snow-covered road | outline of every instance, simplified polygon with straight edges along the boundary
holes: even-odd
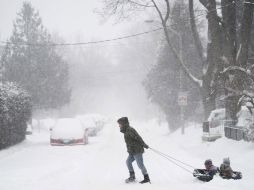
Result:
[[[254,166],[253,162],[254,154],[254,144],[242,142],[237,142],[225,139],[221,139],[213,143],[203,143],[201,140],[201,130],[200,126],[191,126],[186,130],[186,134],[182,136],[179,131],[169,135],[165,125],[159,127],[155,122],[150,122],[146,123],[135,123],[132,125],[136,128],[148,145],[194,166],[199,168],[203,166],[204,159],[210,158],[214,160],[215,165],[219,165],[224,157],[230,156],[233,169],[243,171],[243,179],[238,181],[230,180],[224,180],[219,177],[215,177],[213,181],[206,183],[201,182],[193,178],[191,174],[174,165],[152,151],[148,149],[144,155],[145,163],[151,178],[152,184],[124,184],[124,179],[128,176],[128,172],[125,163],[127,155],[123,137],[115,123],[107,125],[97,137],[93,137],[89,139],[89,145],[81,146],[75,146],[53,147],[49,145],[49,135],[46,131],[37,132],[27,138],[23,143],[0,152],[0,190],[62,190],[109,189],[113,190],[126,189],[154,189],[158,190],[163,189],[193,189],[240,190],[249,190],[253,188],[254,184]],[[135,164],[136,174],[139,181],[143,177]]]

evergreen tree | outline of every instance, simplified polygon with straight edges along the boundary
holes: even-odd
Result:
[[[70,91],[68,87],[68,77],[69,72],[67,63],[57,54],[54,46],[50,45],[52,43],[51,36],[44,27],[38,12],[34,10],[30,3],[24,1],[22,9],[17,15],[17,17],[14,23],[14,29],[8,43],[5,48],[1,60],[1,64],[3,68],[3,80],[16,82],[18,83],[31,94],[33,102],[33,107],[36,109],[59,108],[70,101]]]

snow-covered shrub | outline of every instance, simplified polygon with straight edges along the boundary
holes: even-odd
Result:
[[[253,125],[254,121],[254,117],[252,113],[250,112],[248,107],[246,106],[241,106],[241,109],[237,114],[238,119],[237,126],[242,127],[248,129]]]
[[[4,84],[0,83],[0,149],[13,145],[20,142],[25,139],[26,130],[27,126],[27,123],[31,117],[31,112],[32,108],[31,99],[29,95],[22,89],[13,83],[8,83]]]

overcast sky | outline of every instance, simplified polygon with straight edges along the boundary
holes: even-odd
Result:
[[[129,35],[128,28],[132,28],[132,33],[141,32],[140,29],[137,32],[132,26],[133,22],[144,23],[144,17],[138,17],[132,20],[132,23],[128,22],[118,23],[116,25],[114,20],[112,19],[107,22],[102,23],[102,18],[94,10],[101,10],[102,4],[102,0],[26,0],[31,2],[34,8],[39,11],[41,17],[43,21],[44,26],[48,29],[50,33],[57,33],[64,39],[69,42],[74,42],[82,40],[86,41],[89,40],[96,40],[112,38],[127,35]],[[15,20],[17,12],[21,11],[22,4],[24,0],[0,0],[0,40],[5,40],[10,37],[13,25],[13,21]],[[195,6],[201,5],[195,0]]]
[[[115,22],[111,21],[101,23],[102,19],[99,15],[95,13],[95,9],[100,9],[101,5],[101,0],[29,0],[32,4],[35,9],[39,11],[41,17],[44,25],[49,31],[51,33],[57,33],[61,36],[68,41],[76,41],[80,38],[84,40],[93,40],[109,38],[118,36],[122,34],[125,35],[124,30],[128,24],[112,24]],[[0,0],[0,40],[6,40],[11,34],[13,23],[16,17],[17,12],[21,11],[22,2],[25,0]]]

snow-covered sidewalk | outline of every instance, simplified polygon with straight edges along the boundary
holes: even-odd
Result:
[[[49,134],[44,131],[28,136],[23,143],[0,152],[0,190],[77,190],[92,189],[96,190],[105,189],[117,190],[122,189],[152,189],[171,189],[175,190],[180,189],[210,189],[223,190],[227,189],[234,190],[250,190],[254,185],[254,165],[252,164],[254,156],[254,144],[243,142],[237,142],[226,139],[220,139],[214,143],[202,142],[201,137],[202,130],[200,126],[196,125],[188,127],[184,136],[178,131],[172,134],[168,134],[166,125],[159,126],[154,122],[148,122],[146,123],[138,122],[133,124],[148,145],[181,160],[198,168],[202,168],[204,160],[208,158],[212,159],[215,165],[219,165],[224,157],[230,157],[233,169],[242,171],[243,175],[243,180],[224,180],[219,177],[215,177],[211,182],[207,183],[200,182],[194,178],[187,172],[169,162],[149,149],[145,151],[144,158],[145,163],[151,178],[152,184],[124,184],[124,179],[129,175],[125,164],[125,160],[127,156],[126,148],[124,143],[123,134],[120,133],[116,123],[109,124],[101,131],[97,137],[93,137],[89,139],[89,145],[81,146],[75,146],[53,147],[49,145]],[[136,174],[139,181],[143,177],[135,164]]]

